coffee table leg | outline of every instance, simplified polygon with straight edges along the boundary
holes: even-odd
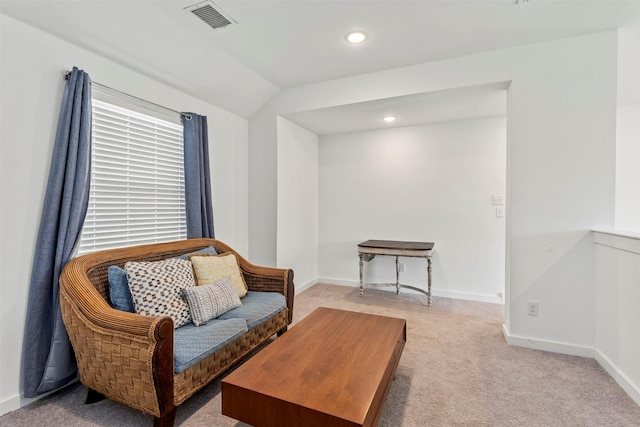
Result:
[[[359,275],[360,291],[360,295],[362,299],[364,295],[363,280],[363,255],[361,252],[359,255]]]
[[[428,290],[427,294],[428,300],[428,306],[431,306],[432,300],[431,288],[432,280],[432,264],[431,257],[427,257],[427,261],[428,265],[427,267],[428,277]]]

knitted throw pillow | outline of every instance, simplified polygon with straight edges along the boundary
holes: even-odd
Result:
[[[129,286],[136,313],[151,316],[159,316],[166,315],[172,317],[175,329],[191,321],[188,302],[182,297],[182,289],[195,286],[195,282],[190,261],[173,258],[161,261],[153,262],[126,262],[125,267]]]
[[[183,288],[182,293],[186,298],[190,308],[190,312],[193,322],[196,326],[200,326],[232,309],[243,306],[230,279],[227,277],[210,285],[206,285]]]

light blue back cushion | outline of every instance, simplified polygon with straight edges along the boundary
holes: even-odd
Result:
[[[241,298],[242,306],[231,310],[221,315],[216,319],[244,319],[247,323],[248,330],[253,328],[280,311],[286,306],[286,301],[283,295],[276,292],[259,292],[249,291],[245,297]]]
[[[210,254],[217,255],[218,253],[211,245],[200,250],[179,256],[178,258],[186,260],[188,260],[189,255],[194,254]]]
[[[108,268],[108,275],[110,298],[112,307],[118,310],[134,313],[135,311],[129,287],[125,270],[117,266],[113,265]],[[211,246],[209,246],[200,250],[179,256],[180,259],[188,260],[188,256],[191,254],[217,254],[216,250]]]
[[[195,326],[192,322],[174,330],[174,372],[179,373],[235,340],[248,331],[246,322],[241,319],[236,319],[222,320],[214,319],[201,326]]]
[[[113,265],[108,268],[108,276],[110,297],[112,306],[117,310],[134,313],[135,311],[127,279],[126,271],[118,266]]]

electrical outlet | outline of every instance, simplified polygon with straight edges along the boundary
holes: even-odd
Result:
[[[531,316],[538,316],[539,314],[539,303],[530,301],[527,304],[527,314]]]
[[[406,264],[404,263],[399,263],[399,272],[406,272]]]
[[[497,195],[492,195],[492,204],[495,205],[504,205],[505,203],[505,199],[504,195],[499,195],[499,194]]]

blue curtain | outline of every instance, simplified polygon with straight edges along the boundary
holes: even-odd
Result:
[[[187,228],[187,238],[193,238],[206,237],[215,238],[211,194],[211,186],[209,166],[207,117],[192,113],[183,113],[182,117],[184,141],[184,157],[185,189]]]
[[[64,266],[71,257],[79,237],[87,210],[90,180],[91,127],[91,91],[89,75],[75,66],[67,79],[64,91],[38,236],[37,240],[30,284],[23,348],[24,393],[26,397],[32,397],[59,388],[76,378],[77,367],[69,339],[62,320],[59,301],[59,276]]]

